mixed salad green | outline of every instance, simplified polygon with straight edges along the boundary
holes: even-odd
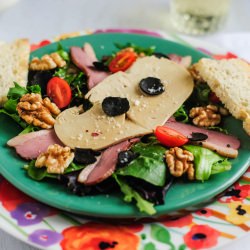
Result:
[[[125,163],[118,160],[116,169],[111,177],[96,185],[92,186],[85,186],[77,181],[77,177],[82,169],[88,166],[74,161],[66,168],[63,174],[56,174],[48,173],[46,168],[39,168],[35,167],[35,160],[28,162],[24,167],[28,176],[37,181],[45,181],[50,178],[63,184],[72,192],[79,195],[85,195],[101,193],[109,193],[120,190],[123,193],[125,202],[136,202],[136,205],[140,211],[152,215],[156,213],[155,206],[164,203],[166,192],[178,178],[172,176],[166,163],[165,155],[169,148],[163,144],[153,135],[143,137],[128,150],[133,157]],[[86,74],[74,65],[68,52],[67,53],[59,43],[57,52],[67,63],[65,67],[46,71],[30,72],[27,88],[22,87],[16,83],[13,88],[10,88],[7,101],[0,112],[9,116],[23,129],[21,135],[42,129],[27,123],[20,117],[17,111],[17,105],[21,97],[28,93],[37,93],[43,96],[47,96],[47,85],[49,80],[55,76],[66,81],[71,90],[70,102],[64,109],[77,105],[84,105],[85,110],[91,107],[91,103],[84,99],[84,97],[88,90],[87,84],[88,78]],[[182,148],[192,153],[194,157],[195,181],[207,181],[213,174],[217,174],[230,169],[231,165],[227,159],[210,150],[198,145],[193,145],[186,143]],[[190,108],[199,105],[205,105],[211,103],[212,92],[204,82],[203,84],[196,84],[192,95],[173,115],[177,121],[184,123],[192,123],[188,114]],[[104,57],[97,65],[98,70],[107,70],[111,73],[117,70],[117,64],[114,68],[109,67],[112,61],[117,59],[129,47],[133,53],[145,56],[154,55],[158,57],[162,56],[167,57],[167,54],[157,53],[154,47],[143,48],[130,43],[124,45],[116,44],[118,51],[112,55]],[[224,128],[214,126],[209,129],[218,129],[224,132]],[[134,58],[124,69],[123,65],[120,70],[124,70],[133,63]],[[184,175],[181,180],[188,181]]]

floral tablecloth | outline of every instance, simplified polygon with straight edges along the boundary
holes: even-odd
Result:
[[[103,250],[107,249],[124,250],[133,250],[137,249],[150,250],[154,250],[169,249],[173,250],[196,249],[207,249],[225,245],[238,238],[246,234],[250,229],[250,167],[241,179],[225,192],[225,194],[209,205],[195,212],[188,213],[188,214],[179,218],[174,218],[157,221],[140,221],[129,224],[86,218],[61,211],[40,203],[24,194],[13,186],[6,180],[0,176],[0,227],[14,236],[28,243],[40,248],[58,250],[56,249],[69,250]],[[126,32],[145,33],[149,35],[159,36],[187,44],[181,37],[170,37],[160,32],[149,32],[138,30],[122,30],[122,32]],[[230,53],[215,55],[206,48],[205,52],[218,59],[236,57],[234,54]],[[87,31],[62,35],[54,39],[57,40],[93,32]],[[45,40],[38,44],[34,44],[30,47],[33,50],[42,46],[49,44],[51,40]],[[117,31],[121,32],[121,30],[104,30],[106,32],[113,31]],[[97,32],[104,32],[101,29]]]

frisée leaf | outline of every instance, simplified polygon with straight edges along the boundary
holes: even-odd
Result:
[[[152,215],[156,213],[156,211],[154,207],[154,204],[144,199],[134,190],[121,178],[119,177],[115,174],[112,175],[120,187],[121,190],[124,194],[124,201],[129,203],[132,202],[133,198],[136,202],[136,205],[138,208],[140,212],[144,212],[150,215]]]

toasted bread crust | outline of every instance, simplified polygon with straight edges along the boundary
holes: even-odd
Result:
[[[222,60],[219,61],[211,59],[203,58],[196,64],[194,66],[195,69],[201,77],[209,86],[216,94],[222,102],[234,117],[243,121],[243,127],[250,136],[250,65],[244,61],[240,59],[236,59]]]
[[[14,81],[22,86],[26,86],[27,82],[28,70],[28,64],[29,60],[30,48],[29,43],[27,39],[19,39],[10,44],[8,43],[3,43],[0,47],[0,69],[1,67],[0,74],[0,108],[7,99],[7,94],[10,87],[14,86]]]

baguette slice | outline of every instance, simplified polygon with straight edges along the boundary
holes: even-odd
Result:
[[[212,90],[218,97],[234,117],[243,121],[243,127],[250,136],[250,65],[244,61],[240,59],[219,60],[215,60],[203,58],[194,66],[195,70],[198,74],[209,86]]]
[[[27,83],[28,69],[29,56],[30,52],[30,48],[29,43],[27,39],[19,39],[10,44],[8,43],[1,43],[0,48],[0,108],[4,104],[7,99],[7,94],[10,87],[14,86],[14,81],[21,85],[25,87]]]

